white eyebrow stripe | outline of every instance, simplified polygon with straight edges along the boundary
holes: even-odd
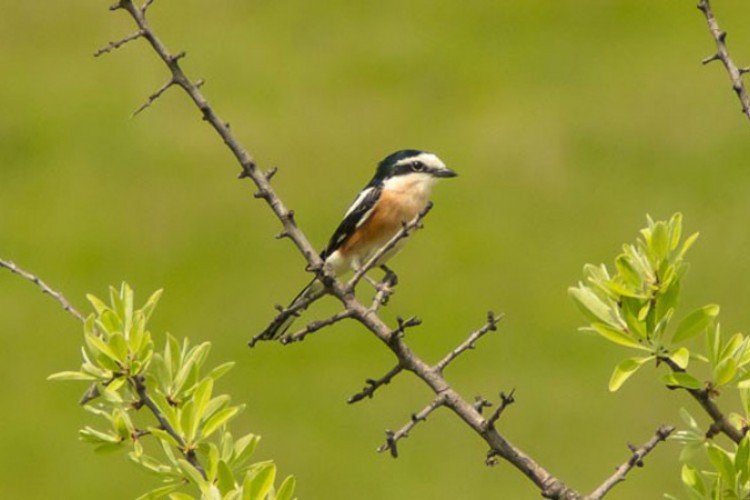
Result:
[[[402,160],[397,163],[397,165],[401,165],[410,163],[415,161],[419,161],[430,167],[438,169],[445,169],[446,167],[444,163],[433,153],[423,152],[416,156],[409,157]]]

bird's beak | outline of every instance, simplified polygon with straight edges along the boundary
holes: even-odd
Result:
[[[456,177],[458,174],[454,171],[450,169],[447,168],[443,169],[436,170],[432,173],[435,177],[444,178]]]

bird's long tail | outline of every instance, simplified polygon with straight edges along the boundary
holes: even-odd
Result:
[[[307,304],[301,307],[298,306],[305,301],[322,290],[323,285],[319,279],[315,278],[294,298],[286,309],[289,310],[297,308],[294,312],[287,315],[279,314],[274,320],[261,334],[258,338],[264,340],[269,340],[278,339],[286,333],[292,325],[299,314],[307,308]]]

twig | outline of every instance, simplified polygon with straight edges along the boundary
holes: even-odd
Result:
[[[280,342],[284,345],[304,340],[306,336],[320,330],[325,327],[332,325],[338,322],[352,317],[351,311],[345,310],[325,320],[316,320],[307,324],[306,327],[292,334],[287,335],[280,337]]]
[[[466,351],[475,348],[475,342],[478,340],[488,332],[497,330],[497,323],[502,319],[502,315],[497,316],[491,311],[489,311],[487,317],[487,322],[484,326],[470,334],[466,341],[449,353],[436,365],[436,369],[441,372],[453,361],[461,354]]]
[[[693,389],[681,387],[689,393],[701,406],[713,420],[712,428],[723,433],[738,445],[744,436],[744,432],[735,427],[723,413],[715,402],[711,399],[710,392],[705,389]],[[665,363],[675,372],[686,372],[686,370],[677,365],[671,358],[665,356],[659,358],[659,361]]]
[[[159,408],[149,396],[143,379],[140,375],[127,378],[139,397],[138,403],[148,408],[160,424],[160,428],[166,432],[178,443],[180,451],[182,452],[188,462],[205,478],[207,478],[206,472],[201,465],[196,455],[195,450],[187,447],[184,440],[169,423],[161,412]]]
[[[659,443],[665,440],[674,430],[673,426],[662,425],[657,430],[654,436],[646,443],[639,448],[629,445],[632,452],[631,457],[616,469],[615,473],[607,479],[589,495],[585,497],[585,500],[598,500],[604,497],[614,486],[623,481],[630,470],[635,466],[639,467],[643,467],[643,460]]]
[[[105,47],[101,48],[94,53],[94,57],[98,57],[106,53],[108,53],[122,46],[131,41],[139,38],[143,36],[143,32],[140,30],[117,41],[110,41]]]
[[[147,108],[160,97],[171,87],[177,83],[172,79],[164,84],[147,98],[147,100],[138,108],[133,112],[131,116],[135,117]]]
[[[432,202],[428,202],[424,209],[411,221],[403,223],[399,231],[384,245],[378,249],[362,267],[358,269],[349,281],[347,285],[351,291],[368,271],[377,265],[379,260],[388,252],[392,250],[401,240],[409,236],[412,231],[422,227],[421,221],[429,212],[433,206]]]
[[[397,442],[401,439],[408,437],[408,434],[418,423],[426,420],[428,415],[445,404],[445,397],[442,395],[437,395],[428,405],[419,412],[412,415],[410,421],[397,431],[395,432],[388,430],[386,432],[386,442],[377,449],[378,454],[389,450],[392,457],[397,459],[398,455]]]
[[[489,428],[493,427],[502,414],[506,408],[515,402],[514,394],[516,389],[514,389],[507,395],[503,392],[500,393],[500,397],[501,401],[499,405],[490,417],[486,422],[486,427]]]
[[[357,402],[365,398],[372,398],[376,390],[381,386],[389,384],[391,380],[403,370],[402,364],[398,364],[382,377],[378,379],[366,379],[366,386],[359,392],[350,397],[347,401],[347,403],[352,404]]]
[[[43,293],[48,295],[61,304],[64,310],[76,317],[79,321],[84,322],[85,318],[78,310],[71,305],[61,292],[56,291],[51,288],[37,276],[19,267],[13,262],[0,259],[0,267],[4,268],[17,275],[33,283],[40,288]]]
[[[738,68],[730,56],[726,44],[726,39],[727,33],[721,30],[715,17],[709,0],[699,0],[698,8],[703,14],[706,20],[710,33],[716,44],[716,53],[704,59],[701,63],[706,64],[716,60],[721,60],[729,76],[732,83],[732,87],[741,103],[743,113],[750,119],[750,99],[744,85],[742,75],[750,71],[750,68]]]
[[[377,291],[374,297],[371,306],[371,310],[376,313],[381,307],[387,304],[390,297],[395,292],[394,288],[398,281],[397,276],[391,270],[386,268],[386,273],[381,282],[373,283]]]

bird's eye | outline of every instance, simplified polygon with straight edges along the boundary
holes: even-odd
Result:
[[[418,172],[423,171],[425,167],[425,166],[422,162],[416,161],[414,162],[413,162],[411,166],[413,171]]]

